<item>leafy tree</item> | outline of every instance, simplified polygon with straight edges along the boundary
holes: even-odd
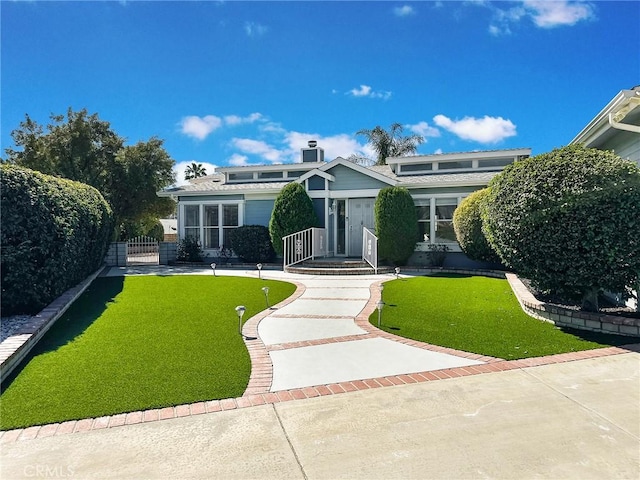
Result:
[[[418,238],[418,224],[415,206],[414,202],[408,190],[403,187],[386,187],[379,191],[374,207],[374,212],[376,231],[378,238],[378,254],[380,258],[388,260],[398,265],[404,265],[415,250],[415,245]]]
[[[456,209],[453,216],[453,224],[457,240],[462,250],[470,259],[483,262],[500,263],[500,259],[488,242],[482,230],[482,223],[481,212],[485,202],[489,194],[489,188],[484,188],[473,193],[464,199]]]
[[[403,126],[399,123],[393,123],[388,131],[379,126],[377,126],[370,130],[366,129],[359,130],[356,134],[365,136],[377,154],[376,165],[384,165],[388,157],[402,156],[416,153],[418,145],[424,143],[424,137],[415,134],[407,136],[402,136]]]
[[[283,188],[274,202],[274,206],[269,224],[269,231],[272,243],[275,250],[279,255],[283,255],[283,243],[282,238],[286,236],[315,226],[319,223],[314,210],[312,202],[302,185],[296,182],[292,182]]]
[[[184,175],[185,180],[188,180],[197,178],[202,177],[207,175],[205,167],[200,163],[192,162],[185,170],[185,177]]]
[[[108,122],[99,119],[97,114],[88,114],[86,109],[76,112],[70,108],[66,115],[52,115],[50,124],[45,129],[28,116],[12,134],[15,146],[22,149],[6,149],[7,162],[37,170],[43,173],[82,182],[97,188],[111,205],[114,215],[116,232],[122,231],[123,225],[141,222],[150,222],[149,218],[157,218],[173,211],[173,202],[169,199],[161,199],[156,196],[156,192],[174,182],[173,168],[174,162],[164,149],[162,140],[155,138],[130,146],[124,146],[124,139],[115,133]]]
[[[490,192],[482,214],[483,228],[489,242],[505,264],[531,280],[538,288],[571,298],[582,299],[582,309],[596,311],[598,307],[597,295],[600,290],[623,292],[628,286],[637,285],[640,272],[640,169],[631,162],[623,160],[613,153],[574,145],[514,163],[508,167],[490,183]]]

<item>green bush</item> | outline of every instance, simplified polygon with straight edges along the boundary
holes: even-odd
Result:
[[[296,182],[292,182],[283,188],[276,199],[269,224],[269,230],[271,241],[275,251],[281,256],[283,253],[283,243],[282,238],[288,235],[316,226],[318,222],[313,206],[312,202],[302,185]]]
[[[413,253],[418,236],[418,224],[414,202],[408,190],[402,187],[386,187],[381,190],[377,196],[374,208],[375,223],[378,240],[378,255],[380,259],[387,260],[398,265],[404,265]]]
[[[157,221],[145,234],[147,236],[155,239],[159,242],[163,242],[164,240],[164,228],[161,223],[162,222]]]
[[[202,248],[199,240],[188,235],[187,237],[177,242],[176,258],[178,261],[193,262],[202,262],[204,257]]]
[[[269,262],[273,260],[276,255],[271,242],[268,228],[261,225],[246,225],[234,229],[231,234],[231,245],[233,251],[242,261],[252,263]]]
[[[611,152],[589,149],[582,146],[570,146],[514,163],[508,167],[489,184],[491,189],[483,214],[483,228],[489,242],[505,264],[531,280],[540,289],[575,299],[582,298],[584,310],[597,310],[597,294],[599,290],[622,292],[626,287],[637,284],[640,271],[640,169],[631,162],[623,160]]]
[[[489,194],[489,189],[487,188],[475,192],[464,199],[456,209],[453,216],[453,224],[457,240],[462,250],[470,259],[483,262],[500,263],[500,259],[488,242],[482,230],[482,223],[481,212],[485,202]]]
[[[18,166],[2,164],[0,172],[2,214],[1,221],[1,279],[2,289],[1,306],[3,315],[24,314],[34,314],[71,287],[77,284],[102,265],[113,231],[113,221],[111,209],[100,193],[94,188],[81,183],[50,176]]]

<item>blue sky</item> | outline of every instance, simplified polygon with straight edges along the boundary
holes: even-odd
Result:
[[[185,165],[192,161],[204,163],[210,174],[214,166],[294,162],[308,139],[317,139],[328,159],[355,154],[372,155],[363,138],[355,135],[356,130],[400,122],[408,133],[419,133],[428,140],[418,148],[420,154],[527,147],[536,155],[566,144],[621,90],[640,84],[640,2],[509,1],[505,2],[473,1],[461,2],[150,2],[135,1],[71,2],[1,1],[1,151],[13,145],[10,134],[27,115],[46,125],[50,114],[85,108],[111,123],[113,129],[131,144],[155,136],[165,139],[165,148],[176,161],[180,178]]]

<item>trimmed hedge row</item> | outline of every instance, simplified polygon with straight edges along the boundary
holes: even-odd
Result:
[[[474,192],[464,199],[456,209],[453,216],[453,223],[458,243],[465,254],[472,260],[484,262],[500,263],[501,259],[495,252],[489,244],[482,230],[482,220],[481,215],[482,209],[490,193],[488,187]]]
[[[2,164],[0,168],[0,180],[2,211],[1,224],[1,307],[3,316],[36,313],[69,288],[79,283],[102,264],[113,232],[113,220],[110,206],[96,189],[81,183],[47,175],[14,165]]]

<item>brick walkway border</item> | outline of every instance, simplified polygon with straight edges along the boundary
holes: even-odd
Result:
[[[290,304],[305,292],[305,286],[296,282],[297,289],[291,297],[249,319],[243,327],[243,333],[252,363],[252,370],[248,386],[243,397],[199,402],[188,404],[50,424],[0,432],[0,444],[68,434],[205,414],[269,404],[378,388],[442,380],[459,377],[527,368],[609,356],[640,351],[640,344],[605,348],[511,361],[468,353],[402,338],[378,329],[368,322],[369,315],[374,312],[381,293],[380,286],[385,279],[370,285],[370,298],[355,320],[357,325],[368,333],[367,334],[266,347],[257,335],[259,322],[278,309]],[[269,355],[269,349],[279,349],[363,339],[373,337],[385,338],[407,345],[485,362],[484,364],[359,380],[273,392],[269,391],[273,375],[273,368]]]

